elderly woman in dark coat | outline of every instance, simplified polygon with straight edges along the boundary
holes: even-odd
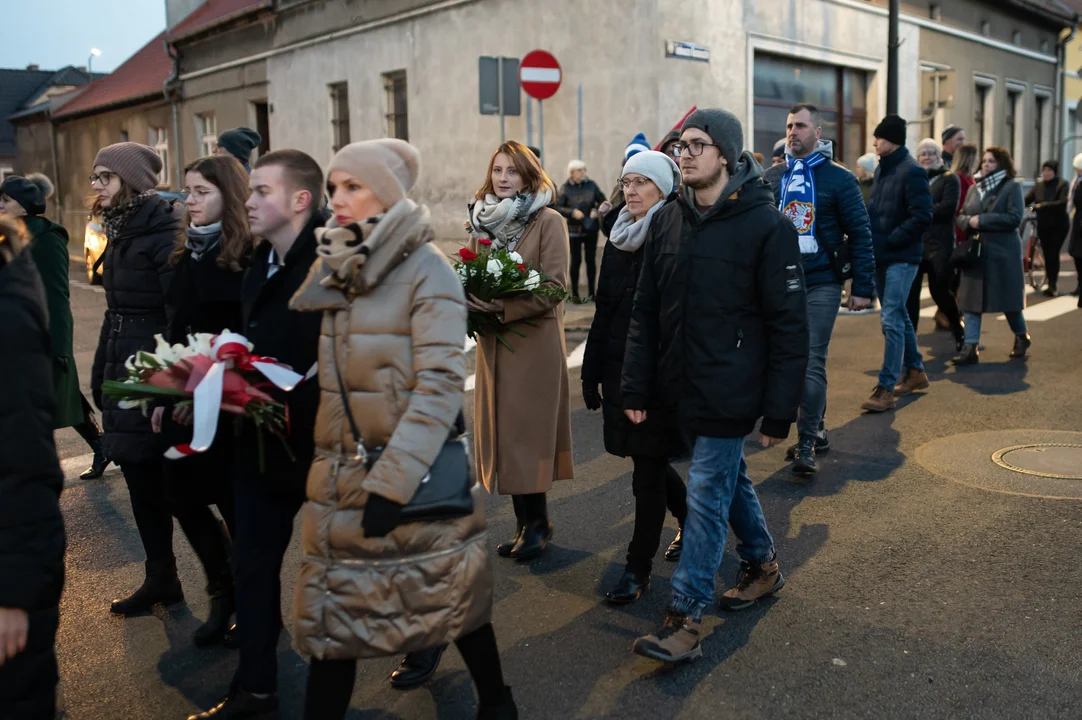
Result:
[[[589,410],[603,409],[605,449],[613,455],[633,458],[632,488],[635,498],[635,524],[623,575],[605,597],[612,605],[635,602],[649,586],[653,559],[658,548],[667,508],[682,526],[687,513],[686,488],[679,474],[669,465],[669,459],[688,452],[674,421],[661,407],[650,407],[647,421],[634,426],[624,413],[620,381],[635,289],[642,263],[643,251],[653,216],[680,182],[680,171],[673,160],[660,152],[639,152],[626,161],[620,181],[626,203],[619,213],[604,252],[596,299],[596,310],[587,343],[582,372],[582,394]],[[665,552],[665,560],[678,560],[682,546],[680,533]]]
[[[1042,177],[1025,197],[1025,203],[1033,206],[1037,214],[1037,229],[1044,255],[1047,272],[1048,286],[1043,293],[1047,297],[1058,297],[1057,285],[1060,268],[1060,253],[1070,225],[1067,209],[1069,186],[1067,182],[1059,176],[1059,163],[1055,160],[1046,160],[1042,166]]]
[[[0,186],[0,213],[22,219],[30,236],[30,252],[45,289],[50,331],[54,383],[57,405],[54,429],[72,427],[87,443],[93,452],[92,465],[79,476],[85,480],[101,478],[109,463],[103,452],[100,430],[92,407],[80,391],[77,369],[73,355],[73,322],[70,304],[68,234],[65,228],[44,217],[47,199],[53,194],[53,185],[46,176],[35,173],[26,177],[10,176]]]
[[[982,260],[978,266],[963,269],[958,302],[965,318],[965,343],[959,355],[951,361],[956,365],[966,365],[979,363],[978,347],[980,339],[982,313],[1004,313],[1016,337],[1010,358],[1023,358],[1031,344],[1022,312],[1025,306],[1025,290],[1019,229],[1024,211],[1023,195],[1009,153],[1001,147],[992,146],[984,150],[981,179],[970,190],[956,223],[972,237],[978,235],[983,245]]]

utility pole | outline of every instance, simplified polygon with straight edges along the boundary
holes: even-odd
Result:
[[[889,0],[887,75],[887,114],[898,114],[899,77],[898,56],[899,39],[898,35],[899,15],[899,0]]]

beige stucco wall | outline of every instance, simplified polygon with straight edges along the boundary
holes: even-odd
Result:
[[[214,113],[216,120],[218,133],[240,126],[256,128],[254,102],[268,100],[265,63],[261,61],[221,71],[184,82],[183,89],[184,100],[179,104],[179,127],[183,161],[181,168],[201,156],[201,136],[197,135],[197,114]]]
[[[523,3],[510,0],[481,1],[273,57],[266,62],[273,111],[270,118],[275,147],[297,147],[326,165],[332,146],[328,83],[349,82],[351,140],[385,136],[385,97],[380,73],[401,69],[408,71],[410,140],[421,150],[425,170],[414,196],[431,207],[439,236],[460,237],[466,202],[481,183],[487,162],[499,139],[499,118],[478,114],[477,64],[479,55],[523,56],[535,47],[551,51],[563,64],[563,86],[557,95],[545,103],[545,165],[557,183],[564,181],[566,164],[577,155],[577,85],[583,85],[583,159],[606,192],[614,183],[626,144],[641,130],[653,144],[693,105],[726,107],[740,117],[750,138],[749,57],[754,45],[770,46],[770,51],[861,67],[872,72],[870,119],[881,114],[883,92],[874,74],[885,71],[885,52],[854,49],[853,37],[866,38],[863,48],[886,47],[886,20],[881,14],[822,0],[748,0],[741,2],[642,0],[591,6],[588,23],[582,21],[582,4],[571,0]],[[710,63],[665,58],[665,40],[693,42],[711,48]],[[917,73],[919,37],[914,28],[904,24],[903,67]],[[526,141],[526,117],[506,118],[507,138]],[[916,113],[917,83],[902,83],[902,112]],[[289,31],[284,19],[280,33]]]

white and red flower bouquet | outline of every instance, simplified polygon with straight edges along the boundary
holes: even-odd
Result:
[[[458,252],[459,258],[455,263],[455,269],[463,283],[466,294],[487,303],[529,294],[546,297],[557,297],[564,301],[570,295],[556,284],[543,284],[548,277],[529,267],[518,253],[504,249],[492,250],[492,241],[479,237],[479,253],[463,247]],[[504,332],[512,332],[524,338],[526,334],[519,329],[502,321],[496,313],[472,310],[468,312],[467,336],[493,336],[510,351],[515,352],[504,336]],[[533,326],[531,321],[520,321]]]
[[[193,405],[193,436],[191,442],[170,447],[165,454],[167,458],[175,459],[206,451],[212,443],[217,430],[220,412],[227,412],[250,419],[256,427],[260,445],[264,429],[279,437],[289,452],[285,439],[290,430],[288,408],[266,392],[272,385],[288,393],[304,378],[286,365],[251,353],[253,347],[244,336],[226,330],[217,335],[202,333],[188,336],[188,345],[169,345],[160,334],[155,336],[157,343],[154,352],[139,351],[124,363],[129,376],[122,380],[104,381],[102,391],[116,398],[121,409],[141,409],[145,414],[150,406],[166,401],[178,406]]]

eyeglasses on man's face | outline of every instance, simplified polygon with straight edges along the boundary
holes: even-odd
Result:
[[[677,157],[687,154],[693,157],[701,156],[706,147],[719,147],[718,145],[698,140],[693,140],[688,142],[681,141],[673,144],[671,148],[673,154]]]

